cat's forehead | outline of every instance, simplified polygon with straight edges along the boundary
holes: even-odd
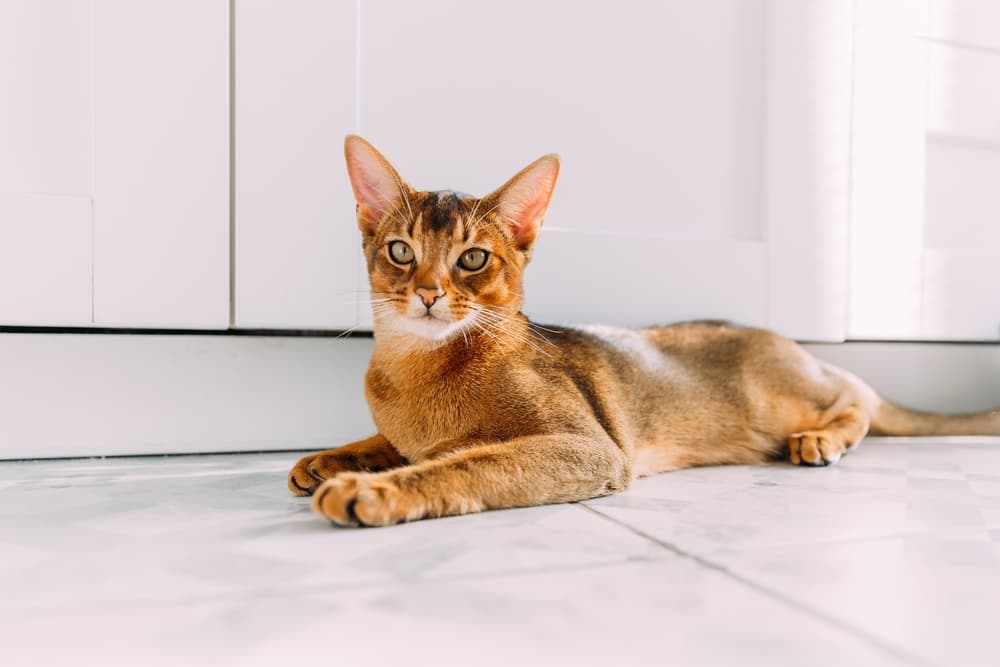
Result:
[[[410,209],[403,208],[402,212],[407,219],[407,233],[413,238],[430,236],[466,240],[473,234],[473,229],[482,218],[478,209],[479,200],[471,195],[452,190],[416,192],[412,197]]]
[[[422,219],[423,225],[427,230],[436,232],[450,230],[471,212],[470,202],[474,199],[470,196],[453,190],[442,190],[440,191],[430,191],[418,193],[418,206],[415,212]]]

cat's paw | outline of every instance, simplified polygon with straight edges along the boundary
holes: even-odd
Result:
[[[854,443],[845,443],[841,437],[827,431],[819,430],[817,431],[808,431],[791,435],[788,439],[790,463],[809,466],[826,466],[837,462]]]
[[[312,507],[320,515],[341,526],[385,526],[420,517],[419,508],[407,502],[400,488],[388,475],[365,473],[343,473],[322,483],[313,494]]]
[[[296,495],[303,496],[312,495],[316,489],[323,481],[331,478],[341,472],[356,469],[351,467],[350,462],[332,452],[321,452],[316,454],[309,455],[299,460],[289,473],[288,480],[288,488]]]

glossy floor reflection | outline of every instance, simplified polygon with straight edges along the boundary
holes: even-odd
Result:
[[[253,665],[351,661],[361,665],[607,665],[766,665],[1000,665],[1000,650],[993,634],[1000,611],[1000,437],[927,440],[871,439],[833,468],[809,469],[786,465],[711,468],[677,472],[639,481],[627,493],[577,504],[510,510],[375,529],[338,529],[312,515],[307,500],[290,496],[283,480],[296,454],[237,455],[0,463],[0,635],[4,665],[87,664]]]

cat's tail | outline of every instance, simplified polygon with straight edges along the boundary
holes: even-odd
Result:
[[[905,436],[956,435],[1000,435],[1000,408],[978,413],[955,415],[938,414],[918,411],[895,404],[880,397],[877,403],[872,417],[870,431],[872,435]]]

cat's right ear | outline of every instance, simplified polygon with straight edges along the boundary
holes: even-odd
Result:
[[[371,234],[389,211],[399,206],[413,191],[401,178],[385,157],[366,140],[356,135],[347,135],[344,146],[348,172],[357,204],[357,213],[358,225],[364,233]]]

